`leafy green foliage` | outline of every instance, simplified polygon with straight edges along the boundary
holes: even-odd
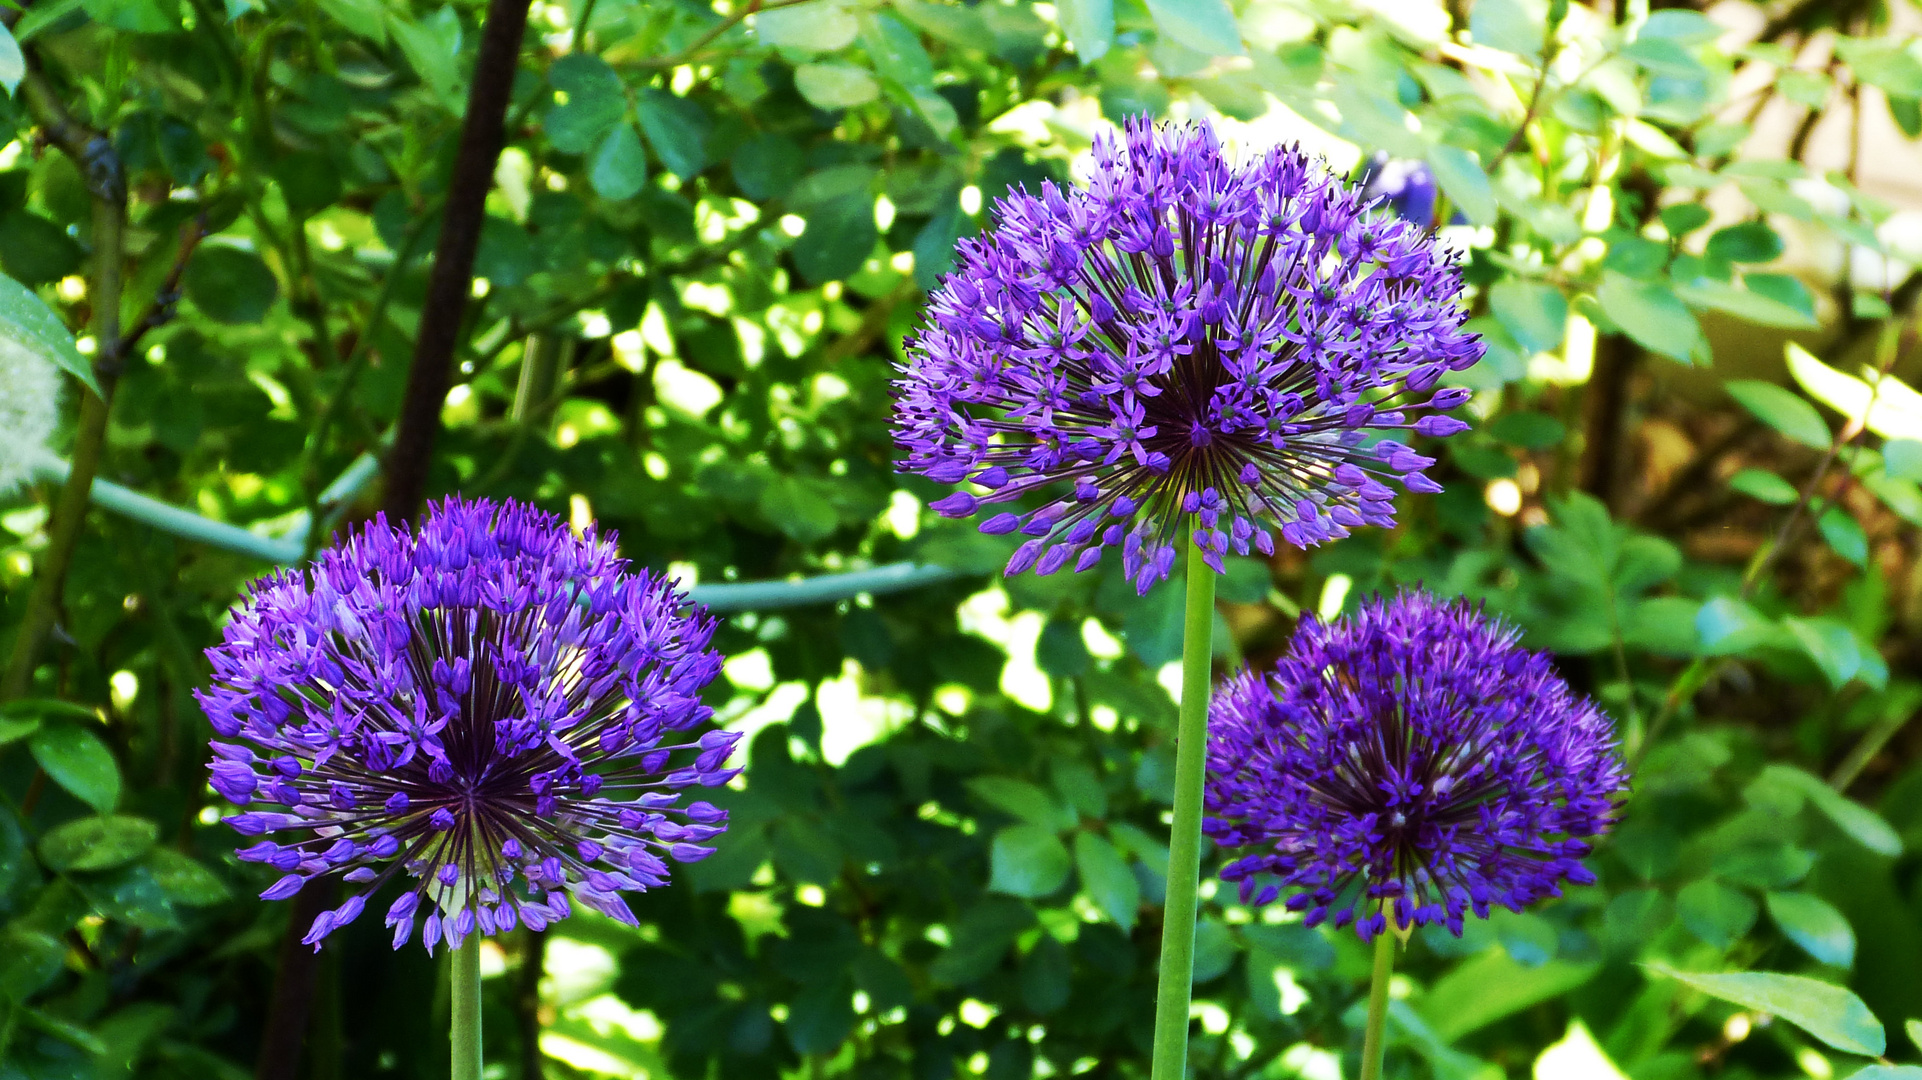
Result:
[[[754,733],[720,850],[638,904],[638,930],[584,914],[549,932],[540,1009],[547,1076],[1130,1077],[1144,1074],[1163,901],[1181,582],[1139,598],[1115,570],[998,580],[1013,545],[925,511],[943,491],[892,471],[888,380],[924,295],[1009,188],[1069,180],[1096,124],[1136,113],[1214,113],[1242,149],[1299,137],[1347,170],[1378,150],[1431,169],[1488,350],[1436,496],[1402,500],[1403,525],[1306,552],[1230,559],[1218,586],[1218,673],[1281,650],[1297,615],[1414,585],[1477,598],[1615,716],[1637,782],[1618,829],[1588,860],[1600,884],[1448,934],[1416,933],[1397,963],[1409,993],[1392,1004],[1388,1076],[1476,1080],[1552,1072],[1572,1052],[1639,1079],[1794,1075],[1806,1034],[1841,1055],[1888,1054],[1862,1080],[1914,1076],[1910,1050],[1882,1033],[1922,1015],[1921,773],[1907,720],[1917,709],[1914,528],[1922,522],[1922,429],[1908,385],[1862,369],[1907,298],[1818,272],[1810,250],[1882,255],[1888,207],[1837,171],[1744,155],[1754,131],[1730,87],[1758,85],[1809,117],[1858,85],[1878,88],[1911,136],[1922,123],[1922,61],[1866,8],[1841,26],[1748,12],[1775,37],[1730,50],[1719,23],[1674,6],[1618,23],[1559,0],[1485,0],[1445,7],[1190,0],[762,5],[740,20],[704,4],[603,1],[532,9],[429,487],[534,502],[619,532],[630,559],[702,582],[770,581],[914,559],[960,575],[919,590],[727,616],[717,720]],[[320,491],[362,453],[379,453],[404,393],[481,24],[476,6],[363,0],[49,0],[0,34],[0,87],[35,68],[75,120],[103,133],[128,178],[128,229],[117,246],[96,232],[91,172],[45,141],[25,83],[0,113],[18,146],[0,161],[0,333],[92,386],[102,259],[125,279],[122,323],[156,316],[116,371],[101,475],[158,500],[277,539],[371,514],[372,489],[325,506]],[[238,861],[202,772],[201,650],[263,564],[101,510],[81,530],[51,641],[24,697],[0,708],[0,1077],[244,1077],[257,1054],[290,905],[253,899],[275,875]],[[1369,957],[1355,940],[1221,891],[1205,896],[1197,936],[1197,1078],[1352,1075]],[[444,1068],[432,961],[390,950],[367,915],[324,953],[308,1075],[428,1078]],[[0,644],[10,643],[52,542],[47,488],[0,505]],[[513,933],[488,992],[489,1063],[522,1078],[517,982],[531,942]],[[1811,32],[1835,41],[1833,71],[1793,63]]]

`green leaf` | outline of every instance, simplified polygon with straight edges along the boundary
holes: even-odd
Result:
[[[387,43],[386,8],[379,0],[317,0],[317,4],[323,12],[351,32],[370,39],[383,46]]]
[[[127,816],[98,816],[77,819],[54,828],[43,837],[39,846],[41,857],[50,868],[60,871],[98,871],[120,866],[135,860],[152,848],[158,836],[158,827],[149,820]]]
[[[1560,444],[1566,437],[1567,426],[1558,418],[1542,413],[1522,411],[1506,413],[1496,418],[1487,428],[1490,435],[1501,442],[1531,450],[1540,450]]]
[[[1125,933],[1132,931],[1140,901],[1139,884],[1124,858],[1107,839],[1088,832],[1081,832],[1075,837],[1074,852],[1075,864],[1084,890],[1100,909]]]
[[[1731,488],[1758,500],[1773,505],[1787,505],[1796,501],[1800,495],[1796,489],[1784,479],[1774,473],[1755,468],[1745,468],[1736,473],[1729,481]]]
[[[89,363],[76,348],[73,337],[59,317],[30,289],[10,277],[0,275],[0,337],[0,348],[19,347],[46,359],[71,375],[98,395],[100,391]]]
[[[759,200],[769,199],[786,191],[795,176],[801,173],[804,163],[802,152],[791,140],[774,133],[764,133],[742,143],[736,150],[731,161],[731,171],[736,183],[748,197]]]
[[[1057,5],[1057,18],[1081,64],[1092,64],[1108,53],[1112,46],[1115,34],[1114,0],[1062,0]]]
[[[24,1002],[49,984],[63,968],[67,949],[58,939],[46,933],[14,923],[0,931],[0,998],[17,1003]]]
[[[1670,925],[1675,913],[1674,905],[1660,889],[1644,888],[1620,893],[1610,901],[1604,915],[1603,934],[1611,949],[1621,953],[1633,953],[1658,935]]]
[[[892,15],[881,13],[861,17],[861,42],[876,73],[908,89],[932,87],[935,73],[934,65],[917,35]]]
[[[818,285],[832,280],[843,279],[859,270],[872,250],[879,235],[874,216],[875,199],[864,190],[832,198],[798,210],[808,224],[792,251],[795,263],[809,283]]]
[[[1546,28],[1548,5],[1544,0],[1477,0],[1470,12],[1470,30],[1475,44],[1505,51],[1533,60],[1537,59],[1542,49]]]
[[[1891,857],[1900,855],[1904,849],[1901,837],[1879,814],[1847,798],[1816,777],[1787,765],[1774,764],[1765,768],[1759,779],[1800,793],[1842,831],[1871,852]]]
[[[165,34],[178,29],[177,20],[167,14],[155,0],[82,0],[81,6],[94,21],[113,29],[140,34]]]
[[[1071,863],[1069,852],[1052,829],[1040,825],[1024,824],[1004,828],[995,834],[990,852],[991,874],[989,890],[1026,898],[1036,898],[1053,894],[1066,881]]]
[[[1745,280],[1746,288],[1722,281],[1704,278],[1675,286],[1675,295],[1688,305],[1720,311],[1756,325],[1789,329],[1810,329],[1819,325],[1813,314],[1812,301],[1804,290],[1794,303],[1785,302],[1782,290],[1765,291],[1756,289],[1754,284],[1772,279],[1773,275],[1751,274]]]
[[[806,63],[796,68],[794,73],[796,89],[810,104],[827,111],[857,107],[876,100],[880,91],[877,81],[864,69],[850,63]]]
[[[758,499],[758,507],[762,515],[783,533],[804,544],[822,540],[837,529],[839,518],[823,483],[812,478],[792,476],[778,476],[766,485]]]
[[[1852,966],[1856,950],[1856,937],[1846,918],[1831,904],[1811,894],[1771,892],[1766,895],[1767,908],[1771,918],[1787,937],[1820,962],[1843,968]]]
[[[1895,479],[1917,481],[1922,479],[1922,440],[1902,438],[1894,438],[1885,442],[1882,448],[1884,469],[1888,476]]]
[[[0,716],[0,748],[29,736],[39,729],[42,721],[38,718],[14,719]]]
[[[1242,56],[1245,52],[1232,10],[1224,0],[1146,0],[1148,9],[1160,34],[1181,45],[1207,56]]]
[[[627,105],[625,87],[617,73],[600,57],[592,53],[574,51],[555,61],[549,70],[548,79],[555,90],[566,95],[566,101],[549,109],[542,123],[549,142],[562,153],[584,154],[601,142],[621,120]]]
[[[1875,1064],[1849,1074],[1847,1080],[1922,1080],[1922,1067],[1905,1065],[1885,1065]]]
[[[1070,829],[1075,824],[1074,815],[1044,790],[1036,785],[1016,778],[1000,776],[977,776],[965,782],[969,791],[993,807],[1029,823],[1054,831]]]
[[[589,172],[589,180],[597,194],[611,200],[625,200],[637,194],[645,184],[647,172],[647,155],[639,136],[629,124],[617,124],[594,153]]]
[[[1051,762],[1050,774],[1055,788],[1081,816],[1096,820],[1106,818],[1108,811],[1107,793],[1099,775],[1093,768],[1081,762],[1058,756]]]
[[[408,62],[442,107],[458,113],[464,107],[465,89],[457,63],[462,35],[458,16],[452,5],[445,5],[429,16],[416,20],[407,18],[391,8],[388,13],[390,33]]]
[[[690,180],[706,166],[706,143],[709,127],[708,119],[698,103],[654,88],[642,91],[637,107],[638,119],[652,149],[668,169],[683,180]]]
[[[1826,450],[1830,444],[1830,432],[1813,405],[1789,390],[1768,382],[1742,379],[1728,381],[1726,388],[1732,397],[1752,414],[1791,440],[1816,449]]]
[[[1192,977],[1195,984],[1204,983],[1227,972],[1239,950],[1234,934],[1218,920],[1205,916],[1197,920],[1192,958]]]
[[[4,86],[8,94],[13,95],[26,72],[24,56],[20,47],[10,31],[0,25],[0,86]]]
[[[1866,567],[1868,563],[1868,544],[1865,532],[1853,516],[1839,507],[1829,507],[1818,517],[1818,528],[1830,547],[1846,559],[1859,567]]]
[[[1863,653],[1853,631],[1845,624],[1830,618],[1807,619],[1788,617],[1781,620],[1783,626],[1821,670],[1832,687],[1838,689],[1862,670]]]
[[[1503,950],[1493,948],[1462,963],[1438,980],[1420,1000],[1419,1013],[1442,1039],[1449,1042],[1538,1003],[1555,998],[1583,984],[1601,970],[1601,964],[1555,960],[1534,968],[1522,967]]]
[[[1905,1023],[1905,1029],[1911,1041],[1918,1049],[1922,1051],[1922,1020],[1908,1019]]]
[[[1036,663],[1042,671],[1055,678],[1070,679],[1087,673],[1092,668],[1092,658],[1084,641],[1080,625],[1071,620],[1051,619],[1044,627],[1037,641],[1035,652]]]
[[[1437,183],[1452,203],[1475,225],[1488,225],[1493,223],[1498,212],[1492,187],[1485,171],[1474,153],[1451,145],[1438,144],[1428,147],[1425,156]]]
[[[190,907],[210,906],[221,903],[230,898],[231,892],[223,881],[210,870],[189,856],[170,848],[154,848],[145,859],[146,869],[171,902]]]
[[[801,1054],[831,1054],[839,1048],[853,1028],[856,1018],[852,1005],[852,990],[844,977],[806,985],[793,1001],[785,1027],[786,1034],[795,1051]]]
[[[194,253],[187,265],[183,279],[185,293],[206,317],[218,322],[232,325],[255,324],[264,317],[278,296],[278,280],[259,255],[252,251],[225,243],[204,243]]]
[[[1492,312],[1512,337],[1530,353],[1548,351],[1556,348],[1562,343],[1568,311],[1567,301],[1559,289],[1547,284],[1517,279],[1500,281],[1490,288],[1489,299]]]
[[[1758,915],[1758,905],[1746,894],[1712,879],[1701,879],[1683,888],[1677,894],[1678,913],[1683,924],[1701,940],[1719,949],[1726,949],[1752,928]]]
[[[115,759],[105,743],[92,731],[73,723],[61,723],[42,727],[31,735],[29,745],[33,757],[46,774],[68,792],[100,813],[111,813],[117,804],[121,789],[121,779]]]
[[[1635,279],[1609,270],[1595,297],[1603,313],[1635,342],[1650,351],[1688,364],[1697,352],[1707,349],[1697,321],[1671,287],[1663,283]]]
[[[1015,939],[1035,922],[1034,911],[1026,904],[1000,897],[989,897],[975,904],[950,926],[951,944],[929,965],[928,974],[938,985],[959,986],[974,981],[994,969]],[[1064,880],[1067,857],[1063,850]]]
[[[775,47],[810,52],[830,52],[838,50],[853,42],[859,31],[859,22],[851,10],[852,4],[841,0],[830,0],[757,13],[755,32],[762,42]]]
[[[1881,1055],[1886,1048],[1886,1036],[1881,1024],[1858,997],[1845,988],[1805,977],[1767,972],[1751,972],[1722,974],[1681,972],[1660,963],[1650,963],[1649,970],[1677,980],[1708,995],[1787,1020],[1839,1051],[1873,1057]]]

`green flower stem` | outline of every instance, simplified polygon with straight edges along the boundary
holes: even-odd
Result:
[[[1389,986],[1393,969],[1396,934],[1392,922],[1389,928],[1377,936],[1359,1080],[1379,1080],[1382,1071]]]
[[[1152,1059],[1152,1080],[1183,1080],[1186,1068],[1200,854],[1200,827],[1207,738],[1207,715],[1211,683],[1212,637],[1216,572],[1204,562],[1200,548],[1189,545],[1184,633],[1182,690],[1177,738],[1176,775]]]
[[[452,1049],[451,1080],[480,1080],[482,1068],[480,948],[481,934],[471,932],[459,948],[452,954],[451,993],[451,1043]]]

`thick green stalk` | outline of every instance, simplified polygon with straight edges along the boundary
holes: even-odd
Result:
[[[1184,1080],[1186,1067],[1200,853],[1200,827],[1205,769],[1215,584],[1215,573],[1203,560],[1199,547],[1189,546],[1183,656],[1183,678],[1178,729],[1174,802],[1152,1059],[1152,1080]]]
[[[471,932],[460,947],[451,954],[451,1041],[452,1049],[451,1080],[480,1080],[482,1068],[480,948],[481,934]]]
[[[1359,1080],[1379,1080],[1382,1071],[1389,986],[1393,969],[1396,935],[1392,926],[1377,936]]]

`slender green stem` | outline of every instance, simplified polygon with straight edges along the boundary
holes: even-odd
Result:
[[[1359,1080],[1379,1080],[1382,1071],[1389,986],[1393,969],[1396,935],[1392,925],[1377,936]]]
[[[451,997],[451,1037],[452,1051],[451,1080],[480,1080],[482,1068],[480,949],[481,934],[471,932],[459,949],[452,952]]]
[[[1152,1080],[1183,1080],[1186,1068],[1200,852],[1200,825],[1205,767],[1215,584],[1215,572],[1204,562],[1200,548],[1190,545],[1184,631],[1182,692],[1177,737],[1175,792],[1152,1058]]]

